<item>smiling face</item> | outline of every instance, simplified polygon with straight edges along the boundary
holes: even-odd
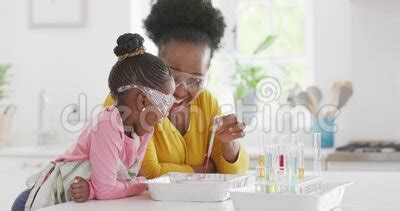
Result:
[[[176,71],[195,75],[200,76],[205,76],[207,72],[210,61],[211,54],[211,50],[209,46],[204,44],[197,44],[181,42],[177,42],[171,41],[160,48],[159,56],[165,61],[170,68]],[[177,84],[174,94],[176,101],[172,109],[177,109],[182,106],[186,106],[194,99],[198,96],[202,89],[199,87],[198,89],[188,88],[185,83]]]
[[[161,122],[164,116],[165,115],[161,112],[165,109],[164,106],[169,106],[165,104],[154,104],[158,103],[151,99],[152,97],[147,95],[142,91],[140,91],[139,96],[136,97],[136,106],[142,112],[139,112],[135,126],[135,130],[139,136],[152,130],[155,124]],[[171,80],[168,80],[161,88],[156,90],[166,95],[172,95],[175,90],[175,84],[171,77]],[[143,110],[141,109],[146,108]],[[169,108],[166,109],[169,110]]]
[[[146,91],[139,87],[126,90],[121,96],[116,99],[118,103],[120,112],[125,125],[133,125],[136,133],[141,136],[153,130],[154,125],[162,120],[165,115],[161,112],[165,109],[161,106],[167,106],[169,105],[160,103],[155,100],[153,96]],[[174,81],[171,76],[170,80],[166,81],[163,86],[156,90],[166,95],[173,95],[175,89],[175,85]],[[156,96],[155,98],[161,99]],[[167,110],[169,108],[165,108]]]

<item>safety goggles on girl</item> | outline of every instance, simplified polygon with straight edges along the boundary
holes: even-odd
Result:
[[[186,89],[189,91],[197,91],[203,89],[204,87],[205,76],[201,76],[193,74],[187,73],[177,70],[174,69],[170,67],[171,72],[175,82],[177,88],[180,84],[184,84]]]
[[[175,100],[175,98],[171,95],[167,95],[163,93],[153,89],[144,86],[132,84],[120,87],[116,90],[120,93],[126,91],[126,90],[135,88],[138,89],[143,92],[153,105],[154,106],[160,111],[163,116],[164,117],[168,116],[169,112],[169,111]]]

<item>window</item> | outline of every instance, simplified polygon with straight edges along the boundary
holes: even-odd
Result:
[[[283,90],[287,90],[296,84],[305,85],[310,82],[311,70],[310,66],[311,62],[311,56],[309,52],[309,19],[307,15],[309,0],[235,0],[231,1],[221,0],[214,0],[213,4],[223,12],[227,23],[227,28],[223,45],[223,49],[219,50],[212,62],[209,87],[212,91],[222,102],[226,103],[234,99],[226,95],[228,89],[233,93],[234,87],[225,85],[221,81],[222,76],[232,75],[235,67],[232,63],[237,58],[242,64],[257,65],[263,66],[264,71],[269,75],[277,78],[280,82]],[[252,54],[256,48],[267,36],[273,34],[279,36],[273,45],[267,50],[255,56]],[[228,84],[229,82],[229,77],[225,77]]]
[[[297,83],[304,86],[310,82],[311,74],[311,61],[309,27],[311,23],[307,11],[312,0],[212,0],[214,6],[220,9],[224,15],[227,26],[221,48],[215,54],[210,67],[210,73],[208,83],[208,88],[218,99],[221,104],[234,104],[234,92],[235,88],[231,83],[231,78],[235,69],[234,60],[237,59],[244,64],[260,65],[264,67],[264,71],[269,75],[278,78],[284,90],[292,87]],[[142,20],[146,17],[150,10],[152,0],[146,0],[142,1],[132,1],[132,30],[141,34],[145,35],[142,25]],[[253,51],[269,34],[275,34],[279,36],[274,44],[267,50],[255,56],[252,55]],[[153,43],[146,37],[146,47],[152,53],[157,54],[157,49]]]

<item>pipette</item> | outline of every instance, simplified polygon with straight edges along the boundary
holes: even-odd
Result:
[[[211,158],[211,154],[213,146],[215,135],[215,134],[217,130],[219,125],[218,124],[218,120],[219,116],[217,114],[215,117],[214,115],[213,122],[212,131],[209,143],[206,159],[206,164],[204,172],[205,171],[206,172],[208,167],[210,156]]]

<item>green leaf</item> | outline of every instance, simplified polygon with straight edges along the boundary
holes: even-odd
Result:
[[[254,55],[258,54],[267,49],[273,44],[278,37],[278,35],[268,35],[264,41],[258,45],[258,46],[254,52]]]
[[[246,92],[246,88],[245,88],[244,84],[240,83],[241,84],[237,84],[235,96],[236,100],[242,100],[244,97]]]
[[[0,65],[0,100],[6,97],[5,92],[4,94],[3,88],[5,84],[8,84],[6,80],[6,76],[8,71],[11,66],[12,65],[8,65],[6,64],[4,65]]]

